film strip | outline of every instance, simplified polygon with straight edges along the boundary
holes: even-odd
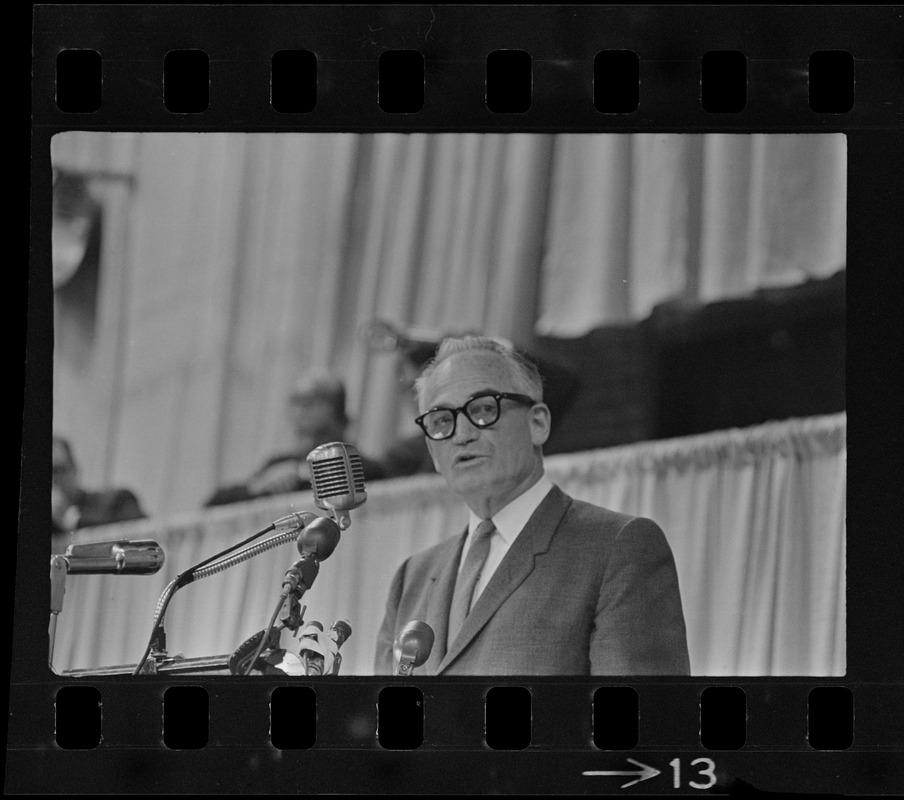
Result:
[[[15,582],[5,789],[10,793],[263,793],[267,792],[450,793],[748,794],[753,792],[895,794],[904,789],[904,685],[902,681],[901,542],[895,510],[900,493],[900,413],[887,380],[900,369],[901,221],[904,217],[904,8],[897,6],[747,7],[579,6],[74,6],[35,6],[33,19],[31,264],[28,303],[22,479]],[[46,659],[46,492],[50,446],[53,342],[49,259],[51,187],[50,139],[68,130],[126,131],[585,132],[845,133],[848,145],[848,392],[850,458],[847,540],[847,674],[843,677],[800,676],[666,679],[605,677],[472,679],[344,677],[297,681],[273,676],[234,677],[218,655],[134,679],[123,670],[52,673]]]

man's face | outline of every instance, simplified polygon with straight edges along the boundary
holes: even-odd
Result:
[[[452,489],[480,516],[490,516],[531,486],[543,473],[542,456],[539,449],[549,436],[549,410],[542,403],[529,407],[507,399],[501,401],[501,415],[495,424],[486,428],[477,428],[461,413],[457,414],[455,431],[451,438],[439,441],[426,440],[437,471],[442,474]],[[499,392],[523,393],[523,388],[517,385],[502,357],[494,353],[466,352],[451,356],[438,365],[426,384],[420,408],[421,414],[436,407],[458,408],[476,395]]]

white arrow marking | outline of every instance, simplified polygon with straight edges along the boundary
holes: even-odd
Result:
[[[635,770],[631,771],[584,771],[582,774],[586,776],[605,776],[618,775],[625,776],[627,775],[638,776],[633,780],[623,784],[621,788],[626,788],[640,782],[656,776],[660,774],[660,770],[644,764],[631,758],[626,759],[642,769],[639,771]]]

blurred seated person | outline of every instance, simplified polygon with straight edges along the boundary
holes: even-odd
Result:
[[[55,547],[59,536],[72,533],[78,529],[141,518],[145,515],[135,494],[127,488],[112,488],[96,490],[88,490],[81,486],[78,468],[68,440],[54,434],[52,457],[52,530]]]
[[[346,411],[346,391],[343,381],[327,372],[313,371],[300,376],[289,397],[288,409],[293,441],[290,449],[272,455],[244,482],[218,488],[206,502],[205,507],[234,503],[265,496],[309,490],[311,485],[307,455],[319,445],[340,441],[345,442],[349,421]],[[380,480],[384,475],[383,466],[361,455],[366,481]]]

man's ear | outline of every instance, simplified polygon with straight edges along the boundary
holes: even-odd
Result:
[[[549,437],[551,426],[551,414],[548,406],[544,403],[538,403],[531,408],[529,412],[529,421],[532,441],[535,446],[543,446]]]

